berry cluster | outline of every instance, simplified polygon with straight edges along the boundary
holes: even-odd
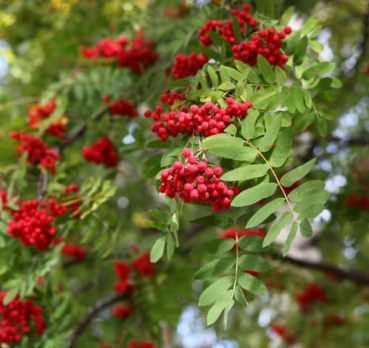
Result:
[[[144,39],[144,33],[141,31],[137,33],[135,38],[129,42],[127,38],[123,37],[119,37],[115,40],[111,38],[108,38],[101,41],[96,45],[90,48],[88,47],[82,47],[80,52],[83,57],[87,59],[92,59],[100,57],[117,60],[118,67],[127,68],[136,73],[140,73],[146,68],[156,62],[158,55],[153,49],[153,41]]]
[[[196,75],[197,71],[201,69],[209,60],[206,56],[192,52],[188,56],[177,53],[174,65],[172,69],[172,74],[175,79],[181,79],[190,76]]]
[[[44,120],[48,119],[55,110],[57,105],[55,99],[53,99],[45,104],[39,105],[35,105],[30,108],[27,115],[28,126],[33,129],[38,128]],[[60,118],[48,126],[46,130],[47,133],[61,140],[65,139],[65,134],[67,130],[66,124],[67,120],[66,116],[61,116]]]
[[[8,208],[7,195],[6,191],[4,191],[0,190],[0,197],[1,205],[0,212],[3,211],[7,210]]]
[[[284,342],[288,344],[291,344],[295,341],[295,337],[293,336],[289,333],[288,332],[285,326],[276,324],[271,326],[271,331],[278,336],[281,337]]]
[[[355,195],[356,194],[352,194],[347,197],[347,205],[351,208],[356,208],[362,210],[369,210],[369,198],[367,197],[362,197],[360,198]]]
[[[136,272],[141,275],[151,278],[155,276],[155,269],[153,265],[150,261],[150,257],[149,253],[144,253],[144,254],[137,258],[133,261],[133,266]]]
[[[233,21],[237,20],[240,26],[240,30],[243,35],[247,29],[246,25],[252,28],[256,27],[257,23],[250,14],[249,12],[251,8],[249,4],[245,4],[241,10],[236,9],[232,9],[232,15],[236,18],[232,18],[226,21],[218,20],[210,20],[200,29],[199,36],[200,41],[204,46],[208,46],[212,44],[212,40],[209,34],[211,32],[217,32],[221,36],[228,42],[232,44],[236,43],[236,37],[233,30]]]
[[[186,107],[181,110],[176,110],[165,112],[163,107],[160,105],[156,107],[154,112],[147,110],[144,117],[151,118],[155,121],[151,128],[152,131],[163,141],[167,140],[170,136],[176,137],[180,134],[199,134],[205,137],[221,133],[233,121],[233,117],[244,117],[248,114],[248,109],[253,105],[249,102],[241,103],[236,101],[229,96],[226,100],[228,107],[222,108],[215,104],[208,102],[201,106],[192,105],[189,111]]]
[[[19,209],[12,212],[12,218],[9,222],[7,231],[13,238],[20,239],[23,244],[27,246],[35,246],[40,251],[44,251],[48,249],[57,232],[57,228],[54,224],[54,218],[65,214],[67,210],[67,207],[60,205],[54,200],[50,200],[46,203],[35,200],[20,202],[19,205]]]
[[[47,147],[43,140],[38,137],[25,133],[11,132],[10,137],[20,143],[16,148],[17,151],[20,156],[24,153],[27,155],[27,160],[29,164],[34,165],[39,165],[42,167],[51,171],[51,173],[56,173],[56,162],[60,159],[60,155],[54,150]]]
[[[132,278],[132,272],[135,271],[138,275],[142,275],[150,278],[155,276],[155,270],[153,264],[151,264],[150,259],[149,253],[145,253],[134,260],[131,264],[123,261],[117,260],[114,261],[114,270],[116,275],[120,278],[119,282],[115,283],[115,291],[118,293],[126,292],[129,296],[133,294],[135,290],[134,282]],[[130,316],[134,313],[134,307],[118,305],[112,309],[112,314],[113,316],[121,319],[125,319]]]
[[[174,162],[173,166],[161,172],[161,184],[158,191],[165,194],[170,198],[174,198],[178,195],[185,203],[194,202],[211,205],[214,211],[219,211],[229,209],[232,197],[240,192],[239,187],[228,187],[220,178],[223,172],[222,168],[218,166],[210,167],[207,161],[198,161],[189,149],[182,150],[182,156],[186,158],[186,164],[179,161]]]
[[[62,248],[62,254],[64,254],[64,255],[72,258],[76,261],[78,262],[82,262],[86,259],[87,253],[87,249],[76,244],[69,244],[65,243]]]
[[[128,347],[129,348],[156,348],[156,344],[154,342],[146,341],[137,341],[133,339],[129,342]]]
[[[292,31],[290,27],[286,27],[283,31],[277,32],[275,28],[272,27],[267,30],[260,30],[252,36],[250,41],[243,41],[242,43],[232,46],[234,58],[240,60],[249,65],[254,66],[257,62],[257,56],[262,55],[272,65],[283,68],[289,57],[281,51],[282,41]]]
[[[84,146],[82,149],[84,159],[89,162],[105,165],[107,168],[112,168],[116,167],[119,161],[119,156],[117,150],[111,140],[106,137],[102,137],[90,146]]]
[[[134,309],[135,308],[126,306],[118,305],[119,306],[115,306],[112,310],[112,315],[115,317],[123,320],[130,316],[134,311]]]
[[[42,308],[34,304],[32,300],[21,301],[17,295],[9,304],[5,305],[4,306],[3,301],[7,294],[5,291],[0,294],[0,344],[10,345],[19,343],[22,339],[23,335],[30,334],[34,326],[36,335],[42,335],[45,329],[45,323],[42,314]]]
[[[328,297],[324,289],[317,284],[313,283],[308,285],[305,289],[303,293],[296,295],[296,300],[299,306],[301,312],[304,312],[308,310],[313,303],[319,302],[323,303],[328,302]]]
[[[126,291],[133,293],[135,289],[132,282],[130,278],[132,271],[135,271],[137,274],[151,278],[155,276],[155,269],[153,265],[150,261],[150,257],[149,253],[145,253],[137,258],[133,260],[132,264],[125,262],[117,260],[114,263],[115,274],[120,278],[119,282],[115,284],[115,289],[118,293]]]
[[[113,102],[111,102],[111,96],[105,96],[102,101],[106,104],[110,104],[109,107],[109,111],[111,115],[123,116],[127,116],[131,118],[137,117],[138,114],[135,105],[131,102],[127,100],[117,100]]]
[[[177,101],[181,102],[185,100],[185,94],[181,92],[168,90],[165,90],[162,94],[160,98],[160,100],[170,106],[174,104]]]

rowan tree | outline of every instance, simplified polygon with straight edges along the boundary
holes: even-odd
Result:
[[[369,343],[367,328],[367,271],[369,190],[368,129],[369,5],[367,1],[290,1],[286,0],[220,1],[106,1],[6,1],[0,6],[1,61],[0,124],[0,346],[30,348],[126,347],[130,348],[187,347],[366,347]],[[194,317],[198,327],[190,330],[189,311]]]

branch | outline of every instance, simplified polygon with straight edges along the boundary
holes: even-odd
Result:
[[[118,302],[127,298],[129,293],[124,292],[123,293],[115,294],[105,298],[95,303],[87,312],[76,325],[72,333],[69,341],[68,348],[74,348],[77,342],[80,337],[84,332],[95,317],[103,310]]]
[[[88,128],[88,127],[87,123],[78,129],[60,145],[60,150],[69,145],[75,141],[79,138],[84,135]],[[91,121],[96,121],[100,119],[108,110],[110,106],[110,104],[93,114],[91,118]]]
[[[362,272],[352,269],[346,269],[332,265],[324,263],[314,262],[304,260],[296,259],[292,257],[288,256],[283,257],[282,254],[274,253],[269,254],[274,258],[284,263],[286,263],[303,268],[320,271],[321,272],[326,272],[335,276],[340,279],[344,279],[349,280],[361,285],[365,286],[369,286],[369,273]]]
[[[37,185],[38,199],[39,201],[43,201],[47,194],[48,184],[48,173],[47,171],[42,169],[40,174],[39,177]]]
[[[368,49],[369,31],[369,2],[368,5],[367,9],[362,18],[362,23],[363,31],[362,40],[360,46],[359,55],[353,70],[357,73],[358,73],[362,62],[367,53]]]
[[[338,138],[340,137],[330,136],[332,137],[328,137],[324,140],[326,140],[329,142],[335,142],[343,144],[345,146],[365,146],[369,145],[369,138],[361,137],[355,137],[346,139]]]

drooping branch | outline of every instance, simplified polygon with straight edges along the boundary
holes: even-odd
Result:
[[[40,173],[37,185],[38,196],[38,200],[41,201],[46,197],[48,188],[48,172],[45,170],[41,170],[41,173]]]
[[[88,124],[85,124],[78,129],[61,144],[60,149],[61,150],[75,141],[79,138],[84,135],[88,128]],[[99,110],[94,114],[92,115],[91,120],[92,121],[98,121],[108,110],[110,105],[108,105],[103,108]]]
[[[88,327],[93,320],[100,312],[118,302],[127,298],[128,294],[127,292],[122,292],[124,293],[115,294],[98,301],[93,306],[88,309],[86,313],[76,325],[72,333],[69,341],[68,348],[74,348],[77,342],[80,337]]]
[[[340,279],[344,279],[349,280],[361,285],[365,286],[369,286],[369,273],[360,272],[354,269],[347,269],[333,265],[324,263],[307,261],[307,260],[298,259],[288,256],[283,257],[281,254],[276,253],[272,253],[271,256],[276,259],[284,263],[290,264],[294,266],[322,272],[326,272]]]
[[[366,12],[363,14],[362,21],[362,29],[363,27],[362,36],[362,40],[360,44],[359,51],[359,55],[353,70],[357,73],[358,73],[361,66],[362,62],[366,55],[368,51],[369,43],[369,1]]]

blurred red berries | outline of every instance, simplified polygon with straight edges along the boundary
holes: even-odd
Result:
[[[86,259],[87,253],[87,249],[76,244],[64,244],[62,248],[62,254],[69,257],[73,258],[75,261],[82,262]]]
[[[32,165],[39,165],[45,169],[50,170],[50,172],[54,174],[56,171],[56,162],[60,159],[60,155],[54,150],[48,147],[41,138],[25,133],[11,132],[10,137],[20,143],[16,148],[19,155],[26,154],[28,163]]]
[[[87,59],[94,59],[99,57],[108,59],[112,59],[116,61],[119,67],[123,68],[127,68],[131,70],[135,73],[140,73],[149,66],[155,63],[158,58],[157,52],[153,50],[154,43],[150,40],[146,40],[142,31],[136,33],[136,37],[130,41],[124,37],[119,37],[116,39],[108,38],[101,41],[96,45],[92,47],[81,47],[80,52],[81,56]]]
[[[296,300],[299,306],[301,312],[305,312],[310,308],[312,304],[317,303],[317,302],[324,303],[328,302],[328,297],[324,289],[320,286],[317,284],[313,283],[308,285],[305,289],[303,293],[296,295]]]
[[[119,161],[119,156],[116,149],[114,145],[108,137],[102,137],[90,146],[84,146],[82,150],[84,159],[88,162],[105,165],[108,168],[112,168],[116,167]]]
[[[40,127],[41,123],[45,120],[49,118],[55,110],[57,106],[55,98],[44,104],[39,105],[35,105],[30,108],[27,115],[28,126],[33,129]],[[67,130],[67,117],[63,115],[59,119],[55,121],[47,127],[46,132],[51,135],[61,140],[65,139],[65,134]]]

